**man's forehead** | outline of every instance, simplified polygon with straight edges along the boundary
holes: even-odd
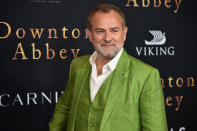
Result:
[[[92,24],[93,26],[97,25],[99,28],[100,24],[104,24],[105,22],[105,24],[110,26],[111,24],[113,28],[114,27],[116,26],[118,27],[121,22],[122,24],[122,20],[118,13],[114,12],[116,11],[111,12],[113,11],[106,13],[100,12],[96,12],[98,13],[94,15],[92,19]],[[115,25],[112,24],[117,24]]]
[[[116,15],[117,17],[121,17],[120,16],[116,11],[112,10],[111,10],[107,12],[99,11],[96,12],[93,17],[94,18],[101,15]]]

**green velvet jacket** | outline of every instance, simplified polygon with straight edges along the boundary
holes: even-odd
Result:
[[[110,85],[110,89],[102,117],[100,126],[98,131],[167,131],[167,125],[165,109],[164,98],[160,80],[160,76],[158,70],[128,55],[125,50],[124,50],[114,71],[114,76]],[[85,81],[84,81],[88,76],[87,72],[91,70],[91,66],[89,62],[89,56],[84,56],[76,58],[72,61],[69,74],[69,79],[65,91],[59,99],[56,105],[54,113],[52,119],[49,124],[50,131],[74,131],[75,123],[75,119],[80,93],[81,95],[81,90],[84,85]]]

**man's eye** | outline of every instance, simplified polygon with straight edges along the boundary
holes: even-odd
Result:
[[[102,34],[104,32],[102,31],[97,31],[97,34]]]
[[[118,30],[112,30],[112,33],[114,33],[118,32]]]

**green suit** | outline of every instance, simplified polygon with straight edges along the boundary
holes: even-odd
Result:
[[[102,117],[98,131],[168,131],[167,126],[165,110],[164,99],[163,93],[160,81],[160,76],[158,70],[128,55],[124,49],[123,52],[115,69],[113,73],[113,78],[111,81],[110,88],[107,99],[105,105]],[[77,108],[82,89],[88,76],[90,70],[91,72],[91,66],[89,62],[89,56],[83,56],[77,58],[72,61],[69,74],[69,79],[66,88],[66,90],[63,94],[59,99],[55,109],[53,117],[49,125],[51,131],[74,131]]]

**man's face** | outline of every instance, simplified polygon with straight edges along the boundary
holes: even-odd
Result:
[[[125,39],[126,39],[127,29],[128,31],[127,27],[123,27],[122,20],[118,13],[117,13],[113,10],[108,13],[98,12],[94,15],[91,22],[92,26],[92,29],[87,31],[89,38],[90,42],[92,42],[94,47],[98,54],[99,55],[104,58],[110,59],[114,57],[120,50],[123,47]]]

